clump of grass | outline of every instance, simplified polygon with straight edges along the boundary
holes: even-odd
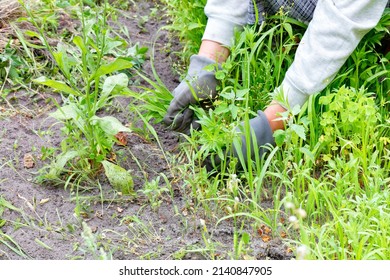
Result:
[[[0,244],[2,244],[16,254],[22,257],[23,258],[28,259],[30,258],[20,245],[10,236],[5,233],[1,230],[2,227],[6,225],[7,221],[7,220],[3,219],[3,214],[5,210],[6,209],[18,212],[21,212],[21,210],[17,208],[1,196],[0,195]]]
[[[92,255],[93,259],[98,260],[112,260],[112,256],[111,252],[106,252],[103,247],[101,247],[97,239],[95,234],[93,233],[91,228],[84,222],[83,221],[82,226],[83,230],[81,234],[81,238],[82,237],[84,241],[84,246],[80,249],[83,251]]]
[[[167,8],[168,15],[172,21],[166,28],[178,36],[183,45],[182,54],[185,60],[188,60],[190,56],[198,51],[204,31],[206,25],[207,19],[203,11],[207,1],[206,0],[186,1],[172,0],[174,1],[165,0],[163,1]]]

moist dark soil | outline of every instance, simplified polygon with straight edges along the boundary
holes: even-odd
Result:
[[[126,146],[115,147],[121,166],[132,171],[136,191],[142,190],[147,181],[159,180],[162,189],[165,184],[162,174],[171,182],[172,189],[170,193],[162,192],[155,206],[141,193],[135,198],[127,198],[115,192],[103,178],[90,188],[64,188],[63,184],[36,184],[36,178],[40,169],[50,163],[49,159],[42,160],[43,149],[59,147],[62,138],[59,125],[48,114],[56,109],[51,100],[56,94],[19,91],[7,97],[8,102],[0,101],[0,196],[19,210],[5,209],[1,217],[6,222],[0,229],[0,259],[53,259],[57,260],[76,259],[99,259],[104,253],[112,255],[112,259],[232,259],[234,250],[234,232],[241,231],[241,225],[237,226],[230,220],[216,223],[224,215],[217,209],[203,209],[197,201],[191,199],[191,188],[181,180],[173,177],[171,163],[180,151],[179,142],[180,136],[160,124],[153,124],[163,148],[151,137],[146,137],[136,130],[129,134]],[[122,12],[118,22],[129,30],[131,43],[149,47],[149,56],[153,43],[156,49],[154,62],[157,73],[171,91],[179,82],[179,76],[172,66],[179,60],[175,51],[180,51],[179,41],[161,27],[166,25],[168,18],[161,13],[151,16],[152,7],[162,11],[164,6],[156,1],[139,1],[127,11]],[[293,256],[278,238],[262,239],[256,230],[247,225],[243,229],[250,234],[250,242],[241,253],[240,258],[257,259],[289,259]],[[124,98],[116,100],[111,108],[103,113],[113,115],[125,123],[139,123],[127,106],[131,101]],[[150,59],[143,64],[143,70],[152,78]],[[26,167],[26,160],[34,163],[31,169]],[[88,247],[88,237],[96,247]],[[200,223],[203,219],[207,229]],[[138,124],[141,132],[143,124]]]

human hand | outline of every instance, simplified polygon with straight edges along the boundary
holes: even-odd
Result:
[[[239,159],[237,167],[240,167],[247,164],[248,160],[248,156],[247,152],[248,146],[247,140],[249,140],[250,146],[250,159],[253,160],[255,159],[255,151],[258,151],[260,159],[267,150],[263,147],[268,144],[273,146],[275,143],[273,136],[273,132],[266,114],[260,110],[257,112],[257,116],[249,120],[250,139],[246,139],[245,126],[244,122],[237,126],[236,131],[240,138],[239,146],[232,145],[233,147],[232,152],[230,156],[237,158],[243,157]],[[208,172],[216,168],[221,164],[221,160],[218,155],[212,155],[207,157],[203,164],[206,168]],[[257,146],[257,149],[254,148],[254,142]],[[229,160],[229,156],[227,159]]]
[[[194,112],[189,107],[190,105],[206,103],[215,98],[217,93],[216,89],[218,82],[215,77],[215,71],[208,71],[204,69],[207,65],[215,64],[216,62],[206,57],[197,55],[193,55],[190,60],[190,63],[187,75],[179,85],[174,89],[172,93],[174,97],[171,102],[166,114],[163,120],[166,125],[171,127],[173,130],[189,134],[191,127],[197,130],[200,126],[194,117]]]
[[[239,154],[242,154],[244,164],[248,161],[248,152],[247,154],[248,145],[247,140],[249,140],[250,148],[250,158],[253,160],[255,157],[255,151],[258,151],[260,159],[266,150],[262,147],[268,144],[273,146],[275,143],[273,136],[273,132],[266,114],[262,111],[258,109],[257,116],[249,120],[250,138],[246,140],[245,125],[243,122],[236,129],[241,135],[240,147],[233,146],[233,154],[235,157],[239,157]],[[254,146],[255,142],[257,146],[256,150]]]

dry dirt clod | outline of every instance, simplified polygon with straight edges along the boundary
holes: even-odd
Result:
[[[25,154],[23,160],[23,164],[25,168],[30,169],[34,167],[35,166],[35,162],[33,157],[30,153],[26,153],[28,154]]]

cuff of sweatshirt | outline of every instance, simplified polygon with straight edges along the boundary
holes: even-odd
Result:
[[[208,20],[204,34],[202,40],[208,40],[220,43],[221,44],[228,47],[232,46],[234,39],[234,34],[236,29],[238,28],[242,28],[242,26],[238,24],[231,22],[218,18],[214,18],[210,17]]]
[[[291,109],[298,105],[302,107],[304,103],[308,100],[309,96],[294,86],[294,84],[289,82],[288,80],[284,79],[282,83],[279,87],[274,90],[274,98],[278,101],[280,105],[286,109]]]

